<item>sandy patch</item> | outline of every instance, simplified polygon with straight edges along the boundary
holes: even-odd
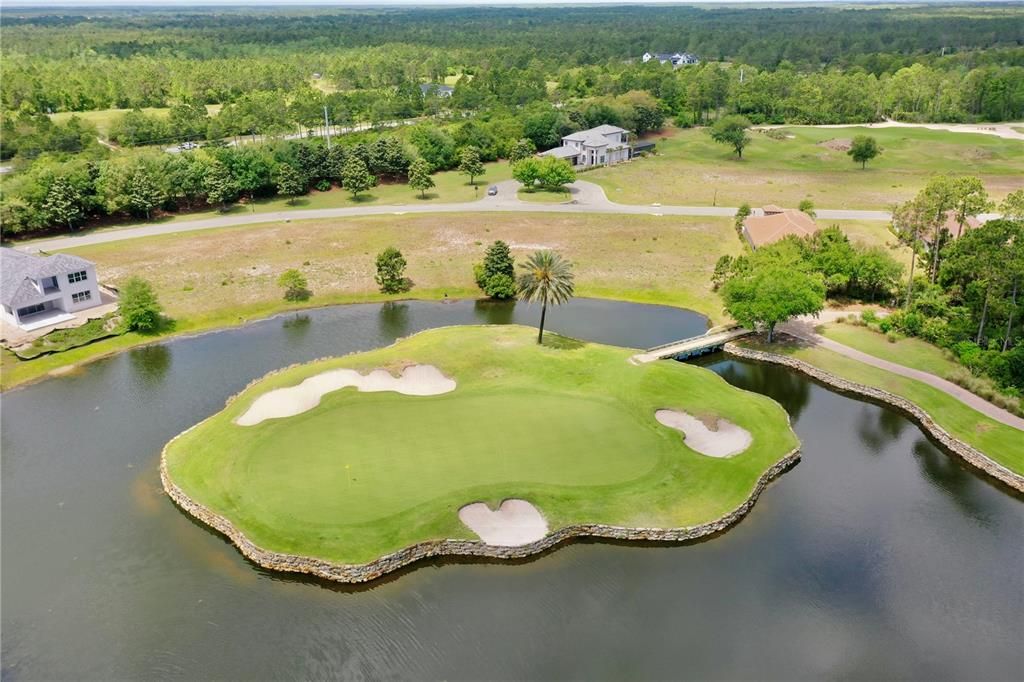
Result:
[[[748,431],[726,420],[718,418],[710,426],[703,421],[684,412],[674,410],[660,409],[655,412],[655,418],[660,423],[683,433],[685,444],[692,449],[702,454],[713,457],[730,457],[745,451],[752,442],[752,436]]]
[[[412,365],[405,368],[398,378],[383,369],[376,369],[365,375],[351,369],[340,369],[324,372],[308,378],[298,385],[286,388],[276,389],[258,397],[244,414],[237,419],[236,423],[242,426],[255,425],[267,419],[287,417],[296,415],[316,407],[324,394],[352,386],[363,392],[393,391],[406,395],[421,396],[438,395],[455,390],[456,382],[446,377],[433,365]]]
[[[515,546],[527,544],[542,539],[548,532],[547,523],[536,507],[527,501],[519,499],[505,499],[496,511],[492,511],[485,503],[479,502],[463,506],[458,513],[460,520],[487,544],[497,546]]]
[[[841,152],[846,152],[852,147],[852,140],[847,138],[835,138],[820,142],[818,144],[834,151]]]

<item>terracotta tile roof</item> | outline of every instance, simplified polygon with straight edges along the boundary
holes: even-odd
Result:
[[[782,213],[786,210],[776,205],[770,204],[762,207],[762,209],[765,215],[769,215]]]
[[[773,243],[789,235],[801,237],[809,236],[817,232],[819,228],[812,218],[800,211],[792,209],[785,209],[778,213],[762,216],[752,216],[747,218],[744,223],[744,233],[754,249]]]

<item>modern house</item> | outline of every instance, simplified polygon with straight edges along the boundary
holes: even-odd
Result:
[[[3,321],[28,331],[73,319],[76,312],[101,305],[102,301],[94,264],[76,256],[61,254],[46,256],[32,255],[4,247],[0,249],[0,301]]]
[[[695,65],[700,63],[698,57],[690,53],[681,52],[669,53],[655,53],[645,52],[642,56],[642,62],[647,63],[653,59],[658,61],[660,64],[671,63],[674,67],[678,67],[686,65]]]
[[[769,205],[762,208],[763,215],[747,217],[744,222],[742,232],[744,237],[755,251],[758,248],[778,241],[790,235],[801,237],[813,235],[819,228],[812,218],[801,211],[793,209],[784,209],[773,205]]]
[[[632,148],[628,139],[629,132],[619,127],[605,124],[594,128],[570,134],[562,138],[562,146],[542,152],[540,156],[550,156],[567,160],[577,169],[618,163],[632,158]]]
[[[452,86],[441,84],[428,83],[419,85],[421,96],[426,97],[433,94],[438,97],[442,97],[447,98],[452,96],[454,92],[454,87]]]

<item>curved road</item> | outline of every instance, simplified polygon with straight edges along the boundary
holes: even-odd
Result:
[[[402,215],[416,213],[501,212],[609,213],[616,214],[732,217],[737,212],[735,207],[636,205],[619,204],[609,201],[600,185],[578,180],[570,186],[570,200],[561,204],[534,203],[518,200],[517,193],[520,184],[512,179],[497,183],[498,194],[470,202],[454,203],[362,206],[324,209],[297,209],[254,214],[234,215],[159,224],[150,223],[27,242],[17,248],[30,252],[57,250],[150,236],[252,224],[297,220],[354,217],[372,215]],[[819,219],[889,220],[890,213],[883,211],[845,210],[819,209],[817,215]]]

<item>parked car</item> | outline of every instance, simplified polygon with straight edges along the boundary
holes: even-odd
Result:
[[[492,185],[487,189],[487,194],[488,196],[492,196],[497,195],[498,191],[498,189],[496,185]]]

